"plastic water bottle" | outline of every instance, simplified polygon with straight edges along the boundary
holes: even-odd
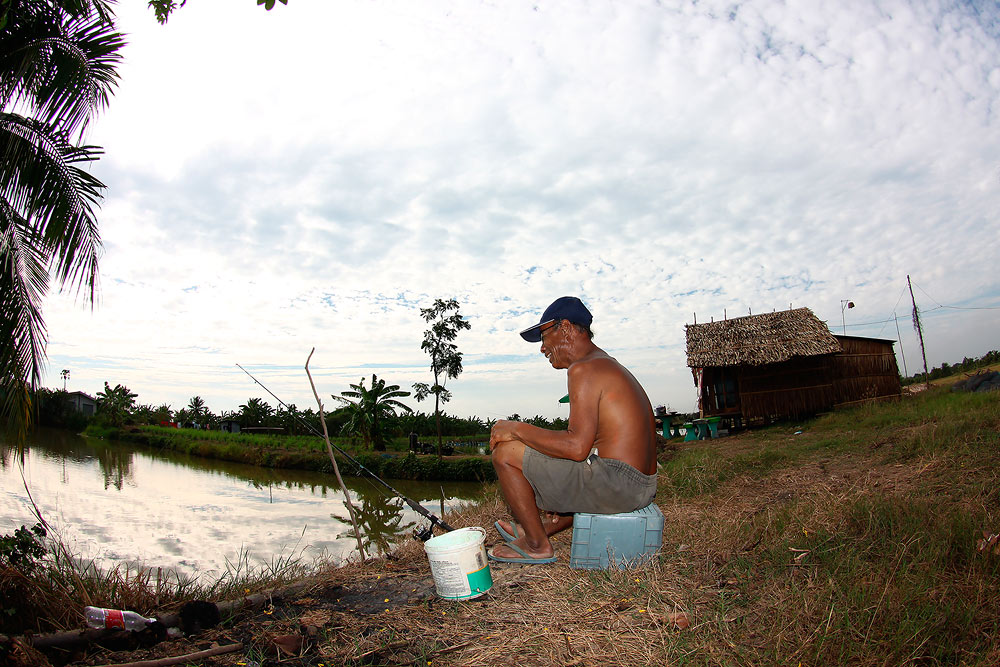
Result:
[[[101,608],[86,606],[84,609],[87,625],[92,628],[101,629],[120,629],[132,631],[140,631],[156,620],[152,618],[146,618],[133,611],[127,611]]]

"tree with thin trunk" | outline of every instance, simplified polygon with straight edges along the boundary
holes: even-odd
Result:
[[[445,387],[446,380],[455,378],[463,371],[462,354],[454,342],[461,330],[471,329],[471,324],[462,318],[457,301],[453,298],[448,300],[436,299],[431,308],[420,309],[421,315],[432,327],[425,331],[421,347],[431,358],[431,370],[434,381],[430,386],[425,383],[413,383],[414,395],[418,402],[432,394],[435,398],[435,420],[438,437],[438,457],[442,457],[442,435],[440,413],[440,405],[451,400],[451,394]]]

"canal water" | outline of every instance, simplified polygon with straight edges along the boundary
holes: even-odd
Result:
[[[178,575],[210,583],[243,558],[258,567],[293,557],[309,562],[321,557],[340,562],[357,552],[348,511],[334,474],[269,469],[147,449],[51,430],[41,430],[32,437],[21,467],[15,454],[0,447],[0,535],[13,533],[18,526],[35,524],[31,499],[71,553],[105,568],[129,564],[175,571]],[[427,520],[388,493],[382,485],[368,478],[344,477],[352,502],[359,512],[366,550],[372,553],[387,549],[396,538],[428,524]],[[479,498],[483,486],[477,483],[388,481],[396,489],[440,517],[443,504],[446,512]]]

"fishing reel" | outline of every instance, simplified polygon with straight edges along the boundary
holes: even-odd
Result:
[[[433,537],[433,522],[425,527],[414,526],[413,531],[413,539],[425,542]]]

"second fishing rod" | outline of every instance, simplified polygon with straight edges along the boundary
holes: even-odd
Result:
[[[434,527],[438,526],[443,530],[449,532],[454,530],[454,528],[415,501],[404,495],[358,461],[340,447],[330,442],[331,447],[335,449],[349,461],[382,485],[393,494],[398,497],[412,509],[429,520],[431,525],[422,530],[415,531],[414,536],[424,542],[432,537]],[[270,395],[282,406],[302,425],[315,436],[325,438],[320,432],[297,414],[283,401],[247,370],[237,363],[236,366],[241,370]]]

